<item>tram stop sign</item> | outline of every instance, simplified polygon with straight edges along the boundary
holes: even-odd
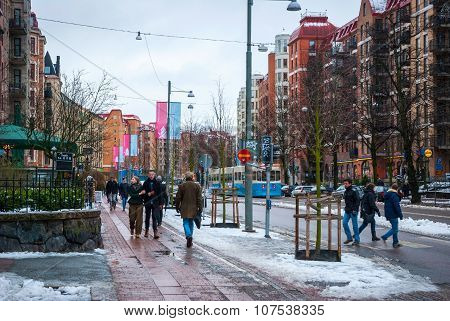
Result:
[[[243,149],[238,152],[238,159],[244,164],[251,160],[251,152],[247,149]]]
[[[206,154],[202,154],[204,155],[201,155],[198,161],[200,166],[204,169],[206,170],[210,168],[212,166],[213,160],[211,156],[212,155]]]

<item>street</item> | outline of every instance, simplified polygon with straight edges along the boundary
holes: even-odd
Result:
[[[392,239],[388,239],[386,243],[382,241],[375,242],[371,241],[370,226],[361,235],[361,245],[358,247],[343,245],[343,252],[353,252],[365,257],[378,256],[393,262],[415,274],[418,274],[431,279],[433,283],[446,286],[450,283],[450,249],[450,240],[419,235],[400,231],[399,236],[400,241],[404,246],[398,249],[392,249]],[[272,230],[293,235],[294,231],[294,221],[293,217],[295,210],[277,207],[273,207],[271,211],[271,228]],[[425,214],[427,218],[439,222],[450,222],[448,216],[450,213],[447,209],[427,209],[425,210],[408,208],[404,213],[406,217],[411,217],[415,219],[423,219]],[[253,204],[253,214],[255,225],[264,229],[265,213],[265,206]],[[244,205],[240,199],[239,210],[241,225],[244,223],[244,216],[245,210]],[[377,235],[381,236],[387,229],[383,227],[377,226]],[[304,240],[305,223],[301,222],[300,228]],[[312,223],[311,233],[313,239],[315,236],[315,225]],[[294,199],[288,198],[284,198],[279,200],[284,202],[288,201],[293,203]],[[218,221],[220,222],[221,207],[219,205],[218,212]],[[326,226],[326,222],[322,222],[322,230],[326,231]],[[376,220],[385,220],[383,216],[380,218],[376,216]],[[345,240],[345,235],[342,229],[342,240]],[[323,241],[326,241],[326,232],[323,234]],[[261,202],[263,199],[255,199],[256,202]],[[231,212],[231,207],[228,211],[227,217]],[[332,242],[336,242],[335,236]],[[382,206],[378,205],[381,210]],[[333,228],[333,232],[337,229]]]

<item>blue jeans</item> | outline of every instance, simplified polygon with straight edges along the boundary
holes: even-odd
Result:
[[[125,210],[128,198],[128,197],[121,196],[122,201],[122,205],[124,211]]]
[[[398,218],[394,218],[389,220],[391,224],[392,228],[381,237],[385,240],[391,236],[393,236],[393,243],[394,245],[398,243],[399,242],[398,237],[398,230],[399,220]]]
[[[194,220],[190,218],[183,218],[183,225],[186,237],[187,238],[191,237],[193,236],[194,226]]]
[[[358,220],[357,213],[348,213],[344,212],[343,226],[344,230],[347,237],[347,240],[353,240],[352,235],[349,226],[349,222],[351,218],[352,223],[354,236],[354,240],[359,243],[360,241],[358,224]]]

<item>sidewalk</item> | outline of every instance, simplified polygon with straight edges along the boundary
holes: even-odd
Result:
[[[216,301],[229,300],[309,300],[321,298],[314,289],[305,291],[295,287],[287,282],[275,280],[263,272],[250,269],[244,263],[234,260],[223,259],[220,253],[196,246],[187,250],[185,238],[178,232],[164,223],[160,231],[161,237],[157,241],[150,238],[133,239],[130,235],[128,224],[128,214],[118,208],[110,213],[104,203],[102,211],[102,220],[104,227],[104,244],[116,291],[118,300],[212,300]],[[178,222],[181,228],[181,220],[178,216]]]

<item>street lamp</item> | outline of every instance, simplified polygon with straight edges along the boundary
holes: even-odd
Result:
[[[187,97],[190,98],[194,98],[195,96],[192,90],[188,91],[180,90],[172,90],[172,85],[171,81],[168,81],[168,91],[167,112],[167,121],[166,142],[166,157],[165,161],[166,165],[166,186],[168,186],[168,180],[170,176],[170,121],[170,114],[171,94],[174,93],[188,93]],[[173,189],[173,183],[172,181],[171,188],[171,197],[172,199]]]
[[[136,40],[140,41],[141,40],[142,40],[141,34],[140,31],[139,31],[136,37]]]
[[[57,149],[54,145],[51,149],[52,159],[52,166],[51,189],[53,188],[54,180],[55,163],[55,154],[57,150]]]
[[[246,64],[246,138],[245,148],[249,142],[252,138],[252,106],[251,102],[252,96],[252,47],[251,34],[252,12],[253,0],[247,0],[247,41]],[[248,161],[245,165],[245,232],[254,232],[253,225],[253,204],[252,189],[253,171],[250,163]],[[280,0],[283,1],[291,1],[287,9],[289,11],[300,11],[301,7],[296,0]]]
[[[192,126],[193,124],[192,115],[194,107],[191,103],[189,106],[188,104],[188,108],[190,111],[190,122],[189,141],[189,171],[193,172],[194,168],[194,153],[192,141]]]

